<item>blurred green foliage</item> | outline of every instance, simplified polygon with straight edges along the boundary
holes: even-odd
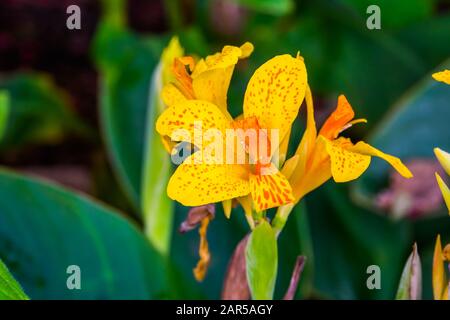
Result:
[[[55,144],[61,142],[65,136],[72,134],[86,137],[91,135],[91,131],[80,119],[76,117],[69,103],[68,96],[54,85],[49,77],[44,75],[31,73],[18,73],[10,77],[0,79],[0,90],[4,90],[8,96],[9,104],[8,113],[2,106],[3,128],[3,136],[0,142],[0,150],[17,149],[28,144],[35,144],[44,143]]]
[[[345,93],[359,117],[368,118],[369,124],[350,131],[355,139],[367,136],[374,146],[405,159],[431,156],[434,146],[449,150],[450,132],[448,128],[450,89],[430,79],[431,71],[447,67],[450,50],[450,12],[439,9],[443,1],[421,0],[336,0],[294,1],[266,0],[262,1],[234,0],[245,9],[232,18],[216,7],[218,1],[195,0],[191,19],[184,18],[180,1],[165,1],[165,10],[171,30],[163,34],[138,34],[127,25],[126,1],[105,1],[104,10],[92,47],[92,56],[98,70],[100,86],[99,99],[100,120],[106,149],[117,178],[134,209],[134,218],[141,220],[142,184],[147,121],[155,93],[150,91],[150,81],[162,49],[173,34],[177,34],[187,53],[202,56],[215,52],[226,44],[240,45],[248,40],[255,45],[255,53],[237,66],[228,95],[230,112],[235,116],[241,112],[246,83],[256,68],[276,54],[300,52],[306,61],[309,80],[315,99],[319,124],[335,103],[338,94]],[[219,207],[207,233],[213,260],[204,282],[199,284],[193,280],[192,271],[198,258],[198,233],[180,234],[175,231],[190,209],[176,204],[170,254],[163,258],[144,237],[141,226],[136,227],[113,209],[74,193],[2,170],[0,178],[0,256],[31,298],[219,298],[228,261],[235,247],[248,231],[242,209],[234,209],[230,221],[224,217]],[[394,299],[402,269],[415,240],[423,263],[424,298],[431,298],[431,256],[436,233],[441,233],[444,240],[450,240],[450,220],[440,214],[414,221],[406,220],[395,221],[366,204],[387,183],[388,167],[375,160],[362,179],[353,184],[337,185],[331,182],[315,191],[297,206],[278,242],[278,277],[274,298],[281,298],[287,288],[296,257],[301,254],[308,257],[296,298],[377,299]],[[18,74],[0,81],[0,89],[6,89],[10,99],[5,135],[0,144],[2,153],[26,144],[60,141],[65,133],[84,131],[82,123],[72,114],[66,97],[46,78],[33,74]],[[70,264],[81,265],[86,290],[78,292],[65,290],[65,268]],[[381,7],[382,30],[366,29],[366,9],[370,3]],[[381,290],[370,290],[366,288],[367,266],[377,264],[382,269]],[[303,118],[295,123],[290,149],[291,154],[302,134]],[[225,24],[216,23],[222,16],[229,25],[238,24],[239,29],[231,34]],[[349,186],[358,197],[366,200],[363,205],[350,196]]]

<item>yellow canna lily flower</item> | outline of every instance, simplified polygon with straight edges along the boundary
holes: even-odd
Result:
[[[303,196],[321,185],[333,176],[334,182],[347,182],[358,178],[368,168],[372,156],[382,158],[392,166],[405,178],[411,178],[412,174],[406,166],[396,157],[386,154],[362,141],[354,144],[347,138],[339,137],[340,133],[357,123],[368,122],[364,119],[353,120],[354,112],[344,95],[338,97],[338,104],[336,109],[325,122],[317,136],[312,99],[307,97],[307,109],[308,115],[306,131],[296,153],[297,158],[289,159],[282,170],[284,173],[286,165],[290,172],[289,177],[296,201],[300,200]]]
[[[171,61],[171,70],[172,81],[166,82],[161,94],[165,105],[171,106],[177,103],[181,103],[187,99],[195,99],[208,101],[220,107],[223,111],[227,112],[227,94],[234,68],[239,59],[243,59],[249,57],[253,51],[254,47],[251,43],[247,42],[240,47],[230,46],[223,47],[222,51],[209,56],[200,60],[196,63],[192,56],[174,56]],[[162,136],[162,140],[166,149],[170,154],[175,144],[166,136]],[[231,214],[231,200],[225,200],[223,203],[224,213],[228,218]],[[187,66],[190,72],[186,69]]]
[[[434,148],[434,152],[437,158],[444,169],[446,173],[450,175],[450,154],[438,148]],[[450,215],[450,190],[438,173],[437,172],[435,173],[437,181],[442,193],[443,197],[448,209]]]
[[[432,281],[434,300],[449,300],[450,296],[449,287],[449,283],[447,275],[445,269],[445,262],[450,262],[450,243],[442,250],[440,235],[438,235],[436,241],[433,259]]]
[[[247,149],[247,141],[238,139],[237,143],[245,146],[249,158],[257,159],[253,164],[248,161],[240,164],[216,163],[195,137],[196,122],[202,123],[202,130],[215,129],[222,133],[221,139],[225,139],[227,129],[234,129],[276,130],[279,134],[281,141],[288,133],[292,124],[296,117],[305,94],[307,79],[306,67],[301,56],[280,55],[273,58],[265,63],[256,70],[249,82],[245,93],[243,109],[243,117],[233,120],[225,108],[204,100],[184,100],[173,104],[159,117],[156,128],[160,135],[168,136],[173,140],[179,140],[175,133],[180,129],[187,130],[194,139],[194,145],[200,150],[187,158],[176,170],[169,182],[167,189],[169,197],[187,206],[197,206],[237,198],[247,203],[246,197],[250,194],[254,208],[257,212],[294,201],[292,190],[286,177],[271,163],[262,163],[261,158],[261,150],[256,152]],[[271,157],[275,150],[270,149],[268,153]],[[265,139],[260,135],[258,139]]]
[[[432,77],[437,81],[439,81],[447,84],[450,85],[450,70],[443,70],[445,71],[438,72],[433,74]]]

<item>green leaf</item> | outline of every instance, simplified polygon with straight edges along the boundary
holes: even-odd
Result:
[[[144,217],[145,233],[156,249],[163,255],[167,255],[169,250],[173,224],[174,206],[174,202],[167,195],[167,185],[173,170],[171,160],[169,155],[162,144],[160,135],[155,130],[157,117],[162,111],[164,107],[160,97],[161,84],[159,68],[157,68],[154,73],[151,87],[147,119],[147,131],[142,176],[142,209]]]
[[[5,132],[8,120],[9,110],[10,106],[8,93],[4,91],[0,91],[0,140],[2,139]]]
[[[422,284],[422,271],[420,258],[417,250],[417,246],[418,245],[414,244],[412,252],[407,261],[403,270],[398,289],[396,296],[396,300],[421,300]]]
[[[101,25],[96,36],[94,53],[100,72],[101,91],[100,96],[100,118],[107,149],[117,176],[123,188],[136,208],[140,207],[141,177],[147,109],[151,75],[159,57],[160,48],[156,45],[153,47],[143,40],[123,29],[105,23]]]
[[[171,270],[165,261],[149,244],[147,240],[134,225],[117,212],[92,200],[48,183],[41,182],[0,169],[0,256],[32,299],[152,299],[176,296],[178,286],[171,286]],[[65,284],[69,275],[65,272],[70,265],[78,265],[81,270],[81,290],[69,290]]]
[[[450,150],[450,133],[448,127],[450,92],[447,85],[436,81],[428,74],[426,79],[420,83],[405,95],[396,105],[387,117],[381,122],[368,139],[371,144],[389,154],[395,155],[405,161],[415,158],[425,158],[434,159],[433,148],[438,147]],[[375,196],[386,184],[388,173],[392,170],[385,162],[375,158],[366,172],[355,184],[353,192],[356,198],[362,204],[374,209],[374,202]],[[437,69],[441,70],[450,67],[450,61]]]
[[[262,13],[279,16],[285,15],[292,12],[294,8],[294,2],[291,0],[233,0],[237,3],[252,10]]]
[[[0,149],[3,149],[12,147],[17,148],[23,145],[31,143],[56,143],[61,141],[65,135],[72,133],[83,135],[91,134],[85,126],[74,114],[70,108],[68,96],[58,88],[45,76],[40,74],[26,73],[18,73],[9,78],[0,79],[0,89],[6,91],[9,97],[9,113],[2,107],[2,117],[7,117],[7,123],[3,130],[4,137],[0,142]]]
[[[263,220],[252,232],[249,238],[246,250],[246,266],[248,283],[251,293],[253,299],[258,300],[263,300],[272,299],[276,280],[278,264],[277,242],[275,233],[270,225],[267,221]]]
[[[405,221],[392,221],[387,218],[356,206],[350,201],[346,186],[331,181],[324,186],[308,195],[306,201],[308,211],[314,250],[314,288],[319,297],[331,299],[392,299],[395,295],[404,257],[409,249],[412,237],[411,226]],[[371,265],[378,265],[382,271],[381,284],[382,290],[370,290],[365,286],[368,276],[366,268]]]
[[[20,285],[13,277],[10,273],[8,269],[0,258],[0,300],[29,300],[28,296],[24,293]]]

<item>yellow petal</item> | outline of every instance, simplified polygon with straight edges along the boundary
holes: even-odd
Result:
[[[174,84],[170,83],[166,85],[162,88],[161,94],[161,98],[164,103],[167,107],[171,107],[175,105],[185,101],[187,99],[186,98],[182,93]]]
[[[296,151],[296,155],[299,155],[299,162],[295,174],[302,176],[305,170],[307,162],[310,158],[316,143],[317,135],[317,130],[314,115],[314,109],[312,95],[309,85],[308,84],[305,97],[307,109],[307,119],[306,128],[301,141]]]
[[[232,205],[232,199],[230,199],[222,201],[223,208],[225,216],[229,219],[231,215]]]
[[[447,283],[444,267],[444,263],[442,257],[442,249],[441,244],[440,235],[438,235],[436,241],[433,259],[432,279],[434,300],[441,300],[444,288]]]
[[[163,112],[158,119],[156,125],[157,132],[163,136],[168,136],[175,141],[184,141],[192,143],[198,146],[198,138],[202,138],[202,134],[204,133],[209,129],[213,129],[220,130],[224,138],[226,135],[226,129],[231,127],[230,116],[225,114],[215,105],[206,101],[194,100],[186,100],[183,102],[177,103]],[[188,137],[179,137],[184,133],[188,134]],[[199,133],[194,136],[194,130]],[[189,136],[190,140],[186,140]]]
[[[258,212],[285,204],[293,202],[294,200],[291,187],[287,179],[277,170],[273,174],[259,175],[250,174],[250,183],[251,193],[255,209]]]
[[[434,152],[438,160],[448,175],[450,175],[450,153],[448,153],[438,148],[434,148]]]
[[[274,161],[278,161],[278,165],[281,167],[285,161],[288,150],[291,132],[291,128],[289,128],[289,130],[281,142],[277,152],[274,153],[275,156],[279,156],[277,157],[279,158]]]
[[[163,86],[164,85],[174,81],[175,79],[172,69],[173,63],[174,63],[174,59],[180,57],[184,55],[184,50],[181,46],[178,37],[172,37],[167,47],[163,51],[161,56],[162,70],[161,78]]]
[[[352,147],[350,147],[350,151],[362,154],[362,155],[375,156],[380,158],[386,161],[399,173],[406,178],[412,178],[413,176],[409,169],[405,166],[399,158],[386,154],[364,142],[361,141]]]
[[[448,209],[450,215],[450,190],[448,186],[447,186],[439,175],[438,173],[435,173],[436,178],[440,189],[442,193],[444,200]]]
[[[195,77],[193,77],[193,86],[194,94],[197,99],[208,101],[213,103],[218,106],[221,110],[226,111],[227,109],[227,94],[234,68],[234,64],[225,68],[217,68],[206,70]]]
[[[249,56],[253,50],[253,45],[249,43],[245,43],[242,47],[229,46],[225,46],[220,53],[217,53],[199,61],[191,76],[193,81],[193,88],[196,99],[205,100],[213,103],[223,110],[227,110],[227,94],[234,68],[239,59],[245,58]]]
[[[443,70],[445,71],[438,72],[433,74],[432,77],[437,81],[439,81],[450,85],[450,70]]]
[[[290,178],[294,172],[298,164],[299,159],[299,155],[294,155],[294,156],[287,160],[286,161],[284,164],[282,169],[281,172],[287,179],[291,179]]]
[[[246,58],[250,56],[254,50],[254,47],[252,43],[248,42],[247,42],[240,46],[241,52],[241,54],[240,58],[242,59]]]
[[[200,242],[199,249],[199,253],[200,259],[197,264],[193,271],[195,279],[198,281],[202,281],[206,274],[210,261],[210,256],[208,243],[206,235],[208,226],[211,219],[209,215],[201,221],[201,225],[199,229]]]
[[[450,300],[450,296],[449,285],[448,283],[446,287],[444,290],[442,295],[441,300]]]
[[[326,146],[327,151],[330,156],[331,164],[331,172],[333,177],[336,182],[347,182],[358,178],[368,167],[370,165],[371,157],[360,153],[350,151],[351,143],[347,138],[340,138],[333,141],[327,141]]]
[[[331,140],[336,138],[339,134],[345,127],[354,117],[354,113],[353,109],[349,103],[344,95],[340,95],[338,98],[338,103],[336,109],[328,118],[325,122],[320,131],[319,134]]]
[[[244,118],[256,116],[262,129],[279,129],[279,138],[281,142],[287,133],[297,115],[305,95],[307,80],[307,75],[305,65],[301,57],[295,58],[289,55],[281,55],[273,58],[265,63],[256,70],[249,82],[246,91],[244,99]]]
[[[220,164],[211,164],[211,159],[207,159],[208,155],[205,153],[202,162],[197,164],[194,158],[196,154],[190,155],[176,170],[170,179],[167,188],[168,196],[186,206],[198,206],[222,201],[246,195],[250,193],[248,170],[246,166],[242,165]]]

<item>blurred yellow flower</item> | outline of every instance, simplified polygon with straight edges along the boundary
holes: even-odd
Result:
[[[449,281],[445,269],[445,263],[450,261],[450,243],[442,250],[440,235],[438,235],[436,241],[433,260],[432,278],[433,294],[435,300],[450,300]]]
[[[166,48],[162,51],[160,62],[161,60],[161,75],[162,85],[164,86],[172,82],[177,81],[172,70],[173,68],[173,63],[175,60],[184,56],[184,50],[179,41],[178,37],[174,36],[176,37],[172,37],[169,43]]]
[[[438,148],[434,148],[434,152],[437,158],[444,169],[446,173],[450,175],[450,154]],[[443,195],[444,200],[446,204],[450,215],[450,190],[438,173],[436,171],[435,175],[439,186]]]
[[[443,70],[445,71],[438,72],[433,74],[432,77],[437,81],[439,81],[450,85],[450,70]]]
[[[251,195],[254,208],[257,212],[293,201],[292,191],[288,181],[272,163],[265,164],[260,161],[261,152],[253,154],[249,151],[248,156],[257,159],[256,164],[251,164],[247,161],[243,164],[214,163],[195,140],[195,122],[200,121],[202,125],[202,130],[215,129],[223,133],[230,129],[278,130],[281,141],[287,135],[297,115],[305,94],[307,75],[303,60],[300,56],[280,55],[269,60],[256,70],[248,84],[244,99],[243,116],[233,120],[226,109],[209,101],[203,100],[187,100],[175,102],[160,116],[157,122],[157,131],[163,136],[167,136],[175,140],[180,138],[174,135],[180,129],[188,131],[194,139],[194,143],[200,150],[189,157],[179,166],[169,181],[167,190],[169,197],[187,206],[197,206]],[[213,56],[214,65],[222,65],[225,59]],[[217,73],[213,67],[215,77],[222,77],[223,73]],[[201,162],[194,161],[200,151]],[[237,142],[242,145],[247,145],[246,139]],[[204,63],[212,62],[207,58]],[[276,150],[270,150],[270,156]],[[222,139],[227,135],[223,134]]]

